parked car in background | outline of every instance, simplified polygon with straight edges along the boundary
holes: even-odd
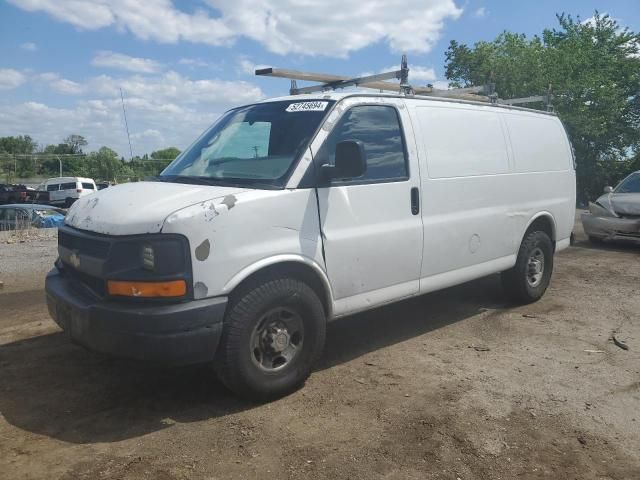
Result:
[[[95,193],[98,189],[93,179],[78,177],[58,177],[49,179],[44,184],[44,188],[49,194],[49,203],[53,205],[60,205],[66,207],[71,206],[77,199],[87,195]]]
[[[53,228],[63,225],[66,213],[64,210],[47,205],[39,204],[9,204],[0,206],[0,230],[17,230],[29,228]]]
[[[49,203],[50,195],[46,190],[42,190],[30,187],[27,187],[26,192],[26,197],[25,202],[30,203],[35,203],[44,204]]]
[[[0,204],[15,203],[22,202],[26,201],[27,197],[27,187],[23,185],[0,184]]]
[[[102,190],[111,186],[112,185],[108,182],[101,182],[96,184],[98,190]]]
[[[615,189],[609,186],[604,189],[605,193],[594,202],[589,204],[589,212],[581,215],[584,230],[591,242],[599,242],[603,240],[612,240],[622,238],[640,239],[640,171],[636,171],[621,181]]]

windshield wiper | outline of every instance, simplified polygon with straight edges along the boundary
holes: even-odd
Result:
[[[222,178],[195,176],[173,175],[161,175],[159,176],[146,178],[147,181],[153,181],[173,183],[179,183],[199,185],[222,186],[244,188],[252,188],[276,190],[282,188],[277,185],[263,182],[256,179],[244,178]]]
[[[213,178],[207,177],[194,176],[174,175],[159,175],[161,176],[151,177],[147,180],[152,181],[166,182],[173,183],[180,183],[202,185],[218,185],[222,183]]]

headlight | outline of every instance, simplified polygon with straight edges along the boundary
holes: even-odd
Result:
[[[589,205],[589,210],[592,215],[598,217],[614,217],[615,215],[610,211],[599,204],[597,203],[590,202]]]
[[[143,246],[142,251],[142,262],[145,269],[153,271],[155,267],[155,258],[153,246],[148,244]]]

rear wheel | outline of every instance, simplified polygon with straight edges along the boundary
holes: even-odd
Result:
[[[516,265],[511,269],[502,273],[502,283],[506,294],[513,301],[524,304],[534,302],[541,298],[549,284],[553,269],[553,248],[552,241],[546,233],[541,231],[535,231],[527,234],[520,247],[517,258]]]
[[[254,400],[268,400],[288,394],[303,384],[310,374],[314,363],[321,353],[324,345],[326,321],[323,305],[312,288],[296,278],[278,278],[244,288],[231,302],[225,317],[223,332],[214,367],[221,381],[231,390],[240,396]]]
[[[592,236],[588,236],[589,241],[594,244],[600,244],[604,243],[603,239],[599,237]]]

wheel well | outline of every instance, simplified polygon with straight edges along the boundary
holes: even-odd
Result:
[[[552,241],[555,249],[555,231],[553,222],[551,218],[547,215],[543,215],[538,217],[530,224],[525,233],[525,238],[528,233],[535,231],[541,231],[547,234]]]
[[[294,261],[290,261],[267,266],[251,274],[236,286],[231,293],[232,297],[243,291],[249,286],[258,283],[262,283],[270,279],[277,277],[289,276],[300,280],[304,282],[313,289],[322,303],[327,317],[328,318],[331,312],[331,304],[330,295],[323,281],[318,273],[311,267],[303,263]]]

